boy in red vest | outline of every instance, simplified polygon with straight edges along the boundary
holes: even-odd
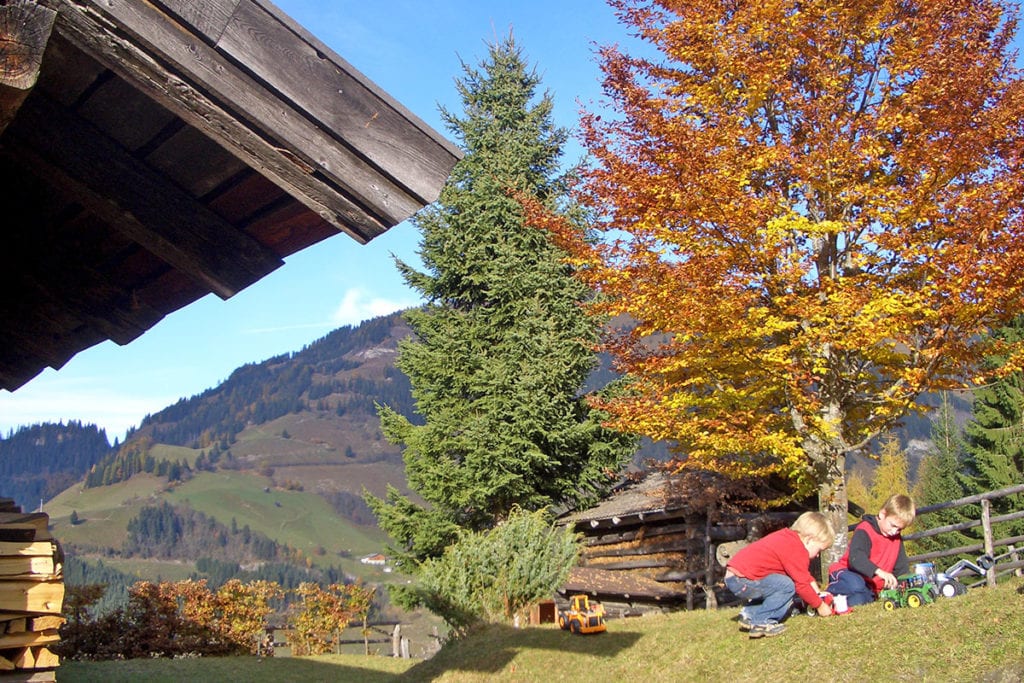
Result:
[[[826,517],[818,512],[804,512],[791,526],[771,533],[743,548],[730,559],[726,567],[725,584],[732,593],[748,603],[740,612],[740,629],[749,631],[750,639],[778,635],[786,629],[781,621],[788,615],[796,593],[821,616],[833,614],[830,605],[822,600],[816,583],[809,571],[810,560],[833,544],[834,533]]]
[[[916,510],[913,500],[906,494],[897,494],[890,497],[883,505],[877,516],[865,515],[855,529],[846,552],[841,559],[830,566],[828,593],[847,596],[847,606],[855,606],[873,602],[884,588],[896,588],[898,576],[909,573],[909,562],[905,551],[901,533],[915,518]]]

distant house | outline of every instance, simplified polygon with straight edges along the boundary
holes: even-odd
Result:
[[[578,563],[559,592],[563,596],[585,592],[601,601],[612,616],[682,608],[692,609],[696,603],[706,603],[708,589],[714,594],[712,605],[716,604],[722,587],[725,562],[739,547],[791,522],[797,512],[735,512],[719,509],[717,503],[709,503],[705,492],[714,489],[713,481],[702,491],[686,490],[675,476],[660,471],[648,473],[640,480],[626,483],[604,501],[589,509],[564,514],[557,522],[583,534],[583,549]]]
[[[361,563],[369,565],[382,566],[386,565],[387,557],[383,554],[377,553],[362,557],[360,560]]]

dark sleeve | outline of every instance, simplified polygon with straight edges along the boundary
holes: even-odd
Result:
[[[877,567],[869,558],[871,547],[871,543],[870,538],[866,532],[860,529],[854,531],[849,546],[849,557],[848,562],[850,569],[865,577],[872,578]]]
[[[905,549],[905,545],[901,539],[898,556],[894,565],[893,574],[898,577],[910,573],[909,560]]]

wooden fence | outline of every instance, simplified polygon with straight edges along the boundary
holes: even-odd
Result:
[[[1019,556],[1017,546],[1024,542],[1024,536],[996,538],[993,532],[993,525],[1024,518],[1024,510],[1019,510],[1006,514],[993,517],[991,513],[991,501],[1024,492],[1024,484],[966,497],[917,509],[918,518],[936,511],[963,507],[969,505],[980,505],[980,519],[925,530],[905,535],[904,540],[909,541],[936,536],[947,533],[981,527],[984,539],[981,543],[910,556],[911,563],[929,561],[946,557],[983,554],[995,558],[995,563],[986,573],[985,577],[972,585],[986,584],[994,587],[997,578],[1013,573],[1020,575],[1024,563]]]

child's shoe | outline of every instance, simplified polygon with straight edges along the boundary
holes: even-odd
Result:
[[[742,631],[750,631],[753,625],[751,620],[746,614],[741,611],[738,617],[739,629]]]
[[[784,632],[786,628],[784,624],[776,622],[771,622],[764,624],[755,624],[750,627],[749,634],[749,638],[758,638],[776,636]]]

